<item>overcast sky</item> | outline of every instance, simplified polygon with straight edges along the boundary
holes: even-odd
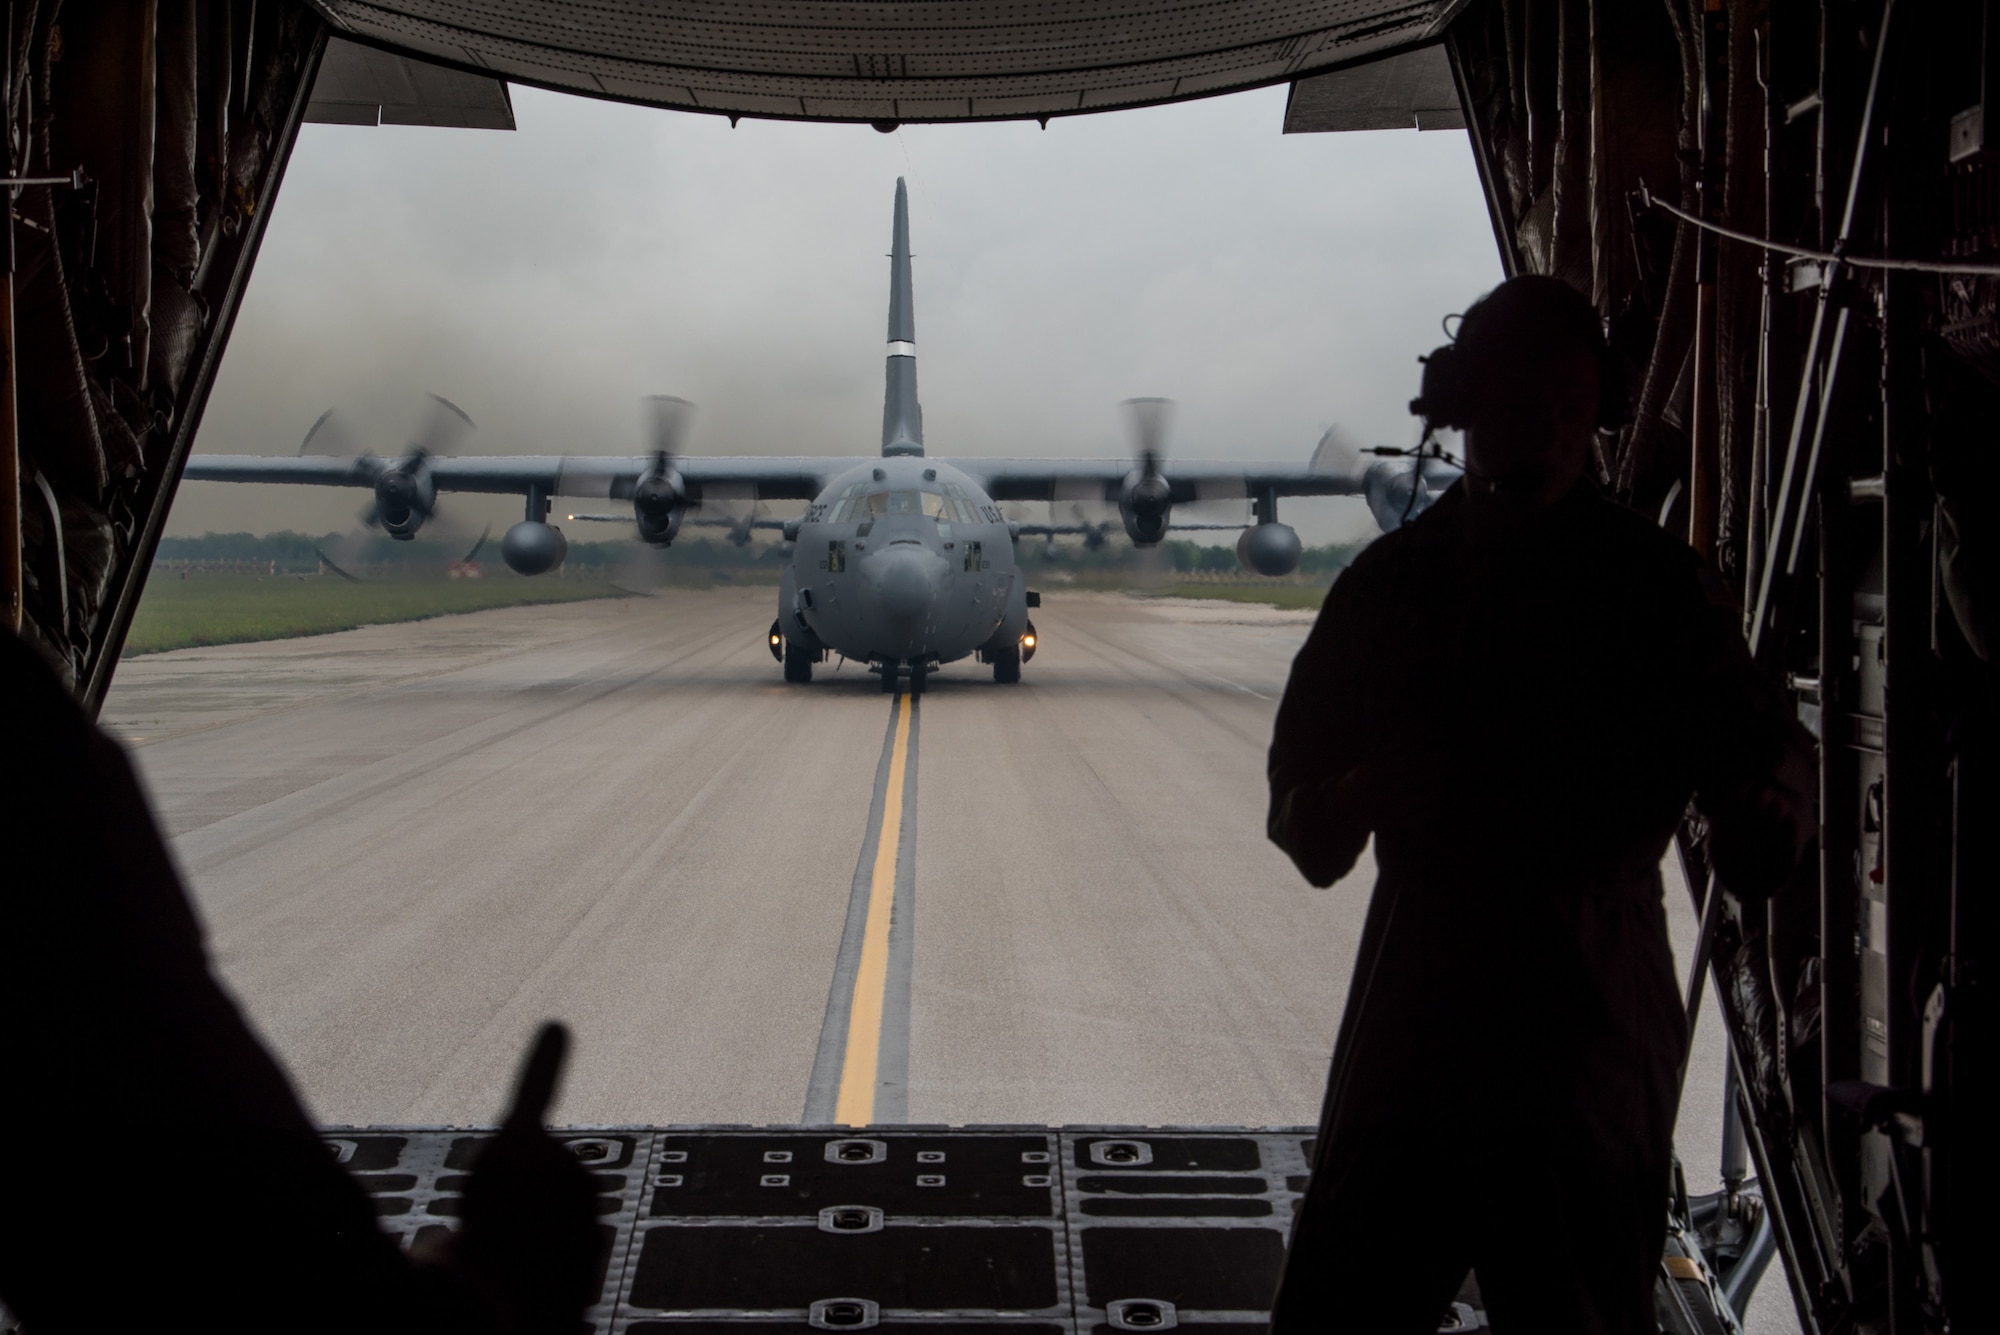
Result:
[[[1305,460],[1326,425],[1337,420],[1367,443],[1409,444],[1418,355],[1440,342],[1439,322],[1501,277],[1466,138],[1460,132],[1281,135],[1285,88],[1177,105],[1034,124],[872,128],[749,121],[641,109],[514,88],[517,132],[304,126],[196,445],[197,451],[292,454],[319,413],[337,404],[363,448],[398,451],[422,422],[425,390],[452,398],[480,425],[461,453],[640,453],[639,397],[672,392],[699,403],[689,454],[872,454],[878,450],[893,181],[909,177],[921,394],[932,455],[1091,455],[1128,452],[1119,400],[1161,394],[1181,405],[1169,453],[1182,458]],[[207,484],[183,486],[168,532],[352,528],[363,494]],[[1304,501],[1286,508],[1310,542],[1366,530],[1357,501]],[[449,502],[454,527],[519,518],[519,501],[468,497]]]

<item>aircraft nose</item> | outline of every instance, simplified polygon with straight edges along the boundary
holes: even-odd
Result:
[[[913,547],[903,551],[891,550],[883,552],[870,562],[869,580],[879,609],[889,620],[906,623],[923,619],[929,612],[936,586],[935,571],[931,568],[938,563],[931,554],[919,548]]]

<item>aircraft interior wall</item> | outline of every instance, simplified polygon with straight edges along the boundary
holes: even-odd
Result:
[[[1972,1301],[1963,1243],[1993,1185],[1985,1074],[1970,1056],[1991,1034],[1972,973],[1992,940],[1974,875],[1990,877],[1991,839],[1975,812],[1992,810],[1992,556],[1977,551],[1994,509],[2000,161],[1985,103],[1995,92],[1994,7],[1743,0],[1655,6],[1564,0],[1478,0],[1459,15],[1447,37],[1499,243],[1512,271],[1554,273],[1593,295],[1629,381],[1634,419],[1600,453],[1605,485],[1690,540],[1708,559],[1766,670],[1783,678],[1821,747],[1821,836],[1818,860],[1770,905],[1741,902],[1724,887],[1712,916],[1713,982],[1729,1024],[1748,1139],[1736,1152],[1738,1184],[1752,1173],[1763,1199],[1746,1208],[1732,1183],[1711,1206],[1744,1217],[1767,1210],[1806,1330],[1941,1330]],[[1692,818],[1677,841],[1694,888],[1708,883],[1705,830]],[[1832,262],[1835,254],[1917,262],[1892,270]],[[1718,1224],[1706,1230],[1726,1267],[1737,1254]]]
[[[9,176],[16,177],[6,318],[11,400],[0,404],[0,576],[9,619],[94,706],[102,700],[287,161],[326,38],[326,24],[306,6],[208,0],[132,8],[27,0],[10,6],[4,72]]]

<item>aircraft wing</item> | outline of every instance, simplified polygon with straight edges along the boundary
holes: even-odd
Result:
[[[684,521],[684,526],[722,528],[745,531],[752,530],[782,531],[787,525],[787,520],[764,517],[753,517],[746,520],[706,516],[698,509]],[[559,516],[565,521],[608,523],[632,525],[636,522],[632,513],[603,513],[569,512]]]
[[[358,460],[319,456],[279,457],[220,455],[195,455],[190,458],[183,475],[183,480],[369,487],[374,485],[381,461],[366,455]]]
[[[425,466],[438,491],[517,494],[539,487],[547,495],[597,499],[626,499],[653,462],[652,456],[456,456],[427,458]],[[814,457],[688,458],[673,461],[686,484],[690,502],[698,502],[707,488],[764,499],[813,499],[834,474],[855,461]],[[189,460],[185,480],[365,487],[373,487],[383,470],[398,462],[367,456],[352,460],[325,456],[272,457],[198,454]]]
[[[1015,536],[1059,537],[1064,536],[1103,537],[1115,529],[1115,522],[1065,525],[1010,521],[1009,526]],[[1246,528],[1245,522],[1225,523],[1200,522],[1186,523],[1177,522],[1171,527],[1175,533],[1192,530],[1236,531]],[[571,516],[577,518],[596,516]]]
[[[855,465],[852,458],[808,457],[682,457],[672,460],[686,487],[688,502],[698,505],[707,493],[714,492],[735,499],[772,500],[813,500],[836,474]],[[654,464],[651,455],[626,458],[571,458],[560,461],[560,481],[553,494],[594,498],[629,499],[635,482]]]
[[[1116,503],[1137,466],[1131,458],[1084,459],[950,459],[952,464],[978,479],[995,501],[1086,501]],[[1247,498],[1268,492],[1277,496],[1359,495],[1365,490],[1362,473],[1325,471],[1295,464],[1165,460],[1157,465],[1175,503]]]
[[[196,455],[183,473],[186,480],[371,488],[391,469],[410,469],[418,460],[439,493],[529,494],[592,500],[630,500],[638,481],[655,465],[656,456],[417,456],[399,461],[377,457]],[[1393,528],[1411,513],[1408,497],[1414,467],[1384,460],[1359,467],[1359,457],[1328,459],[1324,448],[1308,464],[1208,461],[1162,461],[1154,464],[1176,504],[1241,498],[1364,495],[1385,529]],[[835,475],[861,462],[851,457],[680,457],[673,459],[688,504],[698,506],[705,500],[813,500]],[[1145,466],[1128,458],[1071,459],[955,458],[948,461],[977,480],[995,501],[1081,501],[1118,504],[1128,482]],[[1440,461],[1426,461],[1422,471],[1429,487],[1447,486],[1457,470]]]

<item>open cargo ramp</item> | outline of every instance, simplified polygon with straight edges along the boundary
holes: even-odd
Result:
[[[1294,1211],[1307,1186],[1315,1128],[945,1127],[705,1127],[566,1129],[555,1132],[595,1177],[607,1259],[600,1297],[588,1320],[597,1335],[811,1335],[811,1331],[876,1329],[896,1335],[1099,1335],[1187,1328],[1199,1335],[1263,1335]],[[329,1129],[328,1143],[374,1200],[381,1223],[408,1246],[437,1239],[457,1219],[467,1174],[489,1130],[427,1128]],[[1719,1304],[1694,1239],[1671,1235],[1655,1298],[1664,1332],[1718,1335],[1738,1329]],[[1487,1329],[1475,1281],[1468,1279],[1441,1330]],[[1527,1208],[1508,1210],[1471,1197],[1439,1208],[1486,1211],[1497,1229],[1541,1227]],[[1561,1240],[1550,1240],[1550,1264],[1561,1265]]]

